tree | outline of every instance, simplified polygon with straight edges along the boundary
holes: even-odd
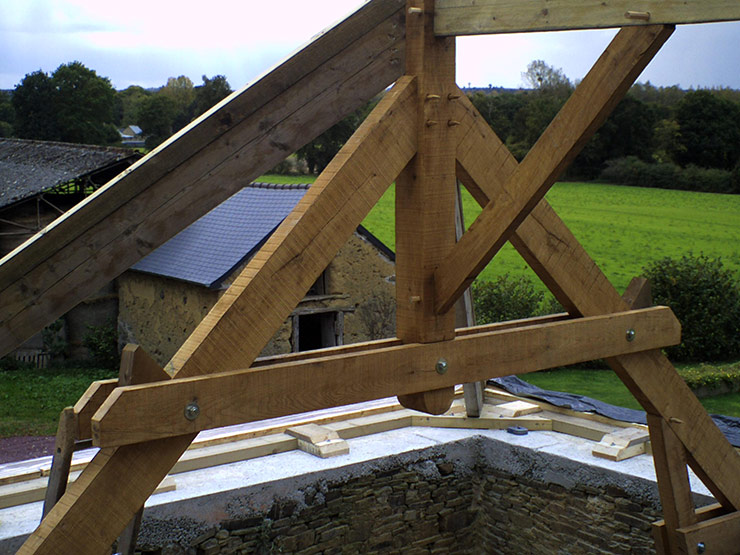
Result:
[[[144,100],[151,96],[150,92],[140,86],[132,85],[117,93],[118,102],[117,106],[120,111],[119,124],[124,127],[130,125],[139,125],[138,117],[140,106]]]
[[[115,92],[108,78],[98,76],[96,72],[75,61],[58,67],[52,75],[51,82],[54,88],[54,106],[59,137],[62,141],[76,143],[106,144],[115,142],[120,139],[113,124],[113,112]]]
[[[688,92],[676,108],[676,120],[679,125],[681,151],[676,153],[676,158],[682,166],[693,164],[701,167],[731,170],[740,158],[740,106],[731,101],[717,96],[706,90]]]
[[[192,119],[192,114],[191,109],[195,96],[194,86],[192,80],[186,76],[182,75],[178,77],[169,77],[165,86],[157,93],[170,99],[175,107],[175,114],[172,121],[172,132],[177,131],[189,123]]]
[[[172,134],[173,130],[173,122],[177,112],[177,108],[174,102],[170,97],[158,94],[148,97],[142,101],[140,105],[137,119],[142,130],[147,136],[146,143],[147,148],[154,148]]]
[[[527,66],[527,70],[521,74],[524,81],[530,88],[542,91],[544,90],[567,96],[573,91],[573,85],[560,68],[556,69],[548,65],[542,60],[534,60]]]
[[[375,98],[330,128],[315,139],[297,151],[298,158],[306,161],[309,169],[312,173],[320,173],[325,168],[370,112],[379,100]]]
[[[20,83],[15,88],[12,98],[12,104],[15,114],[15,133],[19,138],[46,140],[59,140],[59,133],[57,127],[54,104],[55,89],[50,77],[44,72],[40,70],[26,75]]]
[[[203,84],[195,89],[195,98],[191,112],[192,112],[193,118],[197,118],[230,94],[232,90],[225,76],[221,75],[217,75],[210,79],[205,75],[202,75]]]
[[[14,133],[15,111],[12,104],[10,92],[6,91],[0,91],[0,137],[11,137]]]

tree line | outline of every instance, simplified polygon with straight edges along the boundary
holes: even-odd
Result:
[[[633,185],[740,193],[740,91],[726,88],[685,90],[676,87],[656,87],[648,83],[634,85],[562,177],[569,179],[597,179]],[[77,61],[59,66],[51,75],[38,71],[26,75],[16,89],[0,93],[0,136],[99,144],[113,144],[121,140],[116,129],[132,124],[139,125],[147,138],[147,147],[151,149],[232,92],[226,76],[204,77],[198,87],[186,76],[170,77],[162,87],[152,90],[133,85],[121,91],[115,91],[108,80]],[[527,88],[507,90],[490,88],[467,93],[473,104],[517,159],[523,158],[570,96],[576,85],[564,73],[540,60],[534,60],[521,75]],[[377,97],[298,150],[297,154],[313,173],[320,173],[377,103]]]
[[[78,61],[60,65],[51,75],[40,70],[27,74],[13,91],[0,91],[0,137],[13,137],[87,144],[110,145],[121,141],[118,129],[133,125],[139,126],[146,137],[146,148],[153,148],[231,93],[231,88],[225,76],[217,75],[211,78],[203,75],[201,84],[197,86],[186,76],[170,77],[165,85],[153,90],[134,85],[116,92],[108,78],[101,76]]]

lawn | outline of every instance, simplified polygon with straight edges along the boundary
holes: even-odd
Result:
[[[93,381],[117,376],[117,372],[85,368],[67,368],[65,369],[24,369],[0,371],[0,437],[31,435],[55,435],[60,411],[65,407],[73,405]]]
[[[547,199],[619,291],[623,291],[634,276],[639,275],[646,263],[666,256],[677,257],[689,253],[720,257],[726,266],[740,273],[740,195],[725,195],[587,183],[556,183],[547,195]],[[392,184],[362,224],[392,249],[395,243],[394,199],[395,191]],[[480,275],[482,279],[492,279],[504,273],[529,275],[540,287],[545,288],[508,243]],[[480,208],[464,190],[463,207],[467,226],[478,216]],[[300,183],[314,180],[311,176],[270,176],[260,178],[265,181],[284,183]]]
[[[613,405],[641,410],[643,409],[612,370],[577,369],[565,368],[528,374],[520,377],[524,380],[543,389],[572,393],[597,399]],[[721,395],[699,399],[710,414],[721,414],[729,416],[740,417],[740,393],[729,393]],[[679,373],[690,367],[684,366],[679,369]]]

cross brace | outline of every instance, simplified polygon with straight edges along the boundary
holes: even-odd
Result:
[[[22,547],[21,553],[104,552],[193,439],[200,423],[183,425],[183,402],[207,400],[206,415],[217,401],[213,390],[249,384],[273,395],[235,411],[231,394],[222,417],[209,416],[211,425],[273,414],[269,403],[284,403],[277,411],[295,411],[317,400],[299,400],[297,389],[320,377],[328,380],[321,406],[384,395],[391,389],[422,409],[442,407],[451,384],[482,378],[481,367],[495,354],[499,363],[520,371],[580,358],[574,354],[595,344],[611,365],[649,414],[656,441],[678,450],[722,505],[706,522],[685,506],[676,507],[676,513],[697,523],[667,522],[659,536],[674,546],[705,531],[726,547],[735,532],[740,501],[740,459],[657,347],[676,340],[675,322],[661,308],[632,312],[542,197],[672,32],[672,27],[646,25],[622,29],[523,163],[519,166],[454,85],[454,40],[434,37],[434,2],[411,0],[407,5],[407,75],[400,79],[206,318],[166,367],[173,379],[161,384],[116,388],[96,414],[93,427],[104,447]],[[399,248],[399,271],[409,285],[399,287],[399,340],[346,351],[319,353],[298,362],[250,367],[268,339],[387,187],[397,177],[401,201],[397,209],[401,245],[413,245],[414,221],[422,228],[423,254],[418,256],[408,247]],[[460,292],[504,242],[510,240],[576,320],[493,330],[469,330],[455,335],[448,313]],[[455,174],[485,208],[477,221],[456,245],[454,241],[454,196]],[[624,325],[645,326],[651,314],[664,329],[634,352],[624,345]],[[659,483],[671,477],[663,502],[681,504],[684,469],[656,466]],[[448,352],[456,372],[447,377],[435,370],[436,362]],[[167,398],[163,422],[146,424],[151,408]],[[133,411],[135,436],[125,438],[121,408]],[[350,368],[357,381],[342,380],[339,374]],[[164,437],[167,426],[184,435]],[[508,342],[518,349],[507,354]],[[296,394],[280,400],[286,390]]]

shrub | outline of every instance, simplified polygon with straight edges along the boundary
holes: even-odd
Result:
[[[654,262],[644,268],[644,274],[650,281],[655,303],[670,306],[682,325],[682,344],[667,349],[667,355],[675,360],[706,361],[729,360],[740,356],[740,288],[734,274],[723,267],[720,259],[711,259],[703,255],[696,257],[689,255],[677,260],[668,257]]]
[[[632,186],[654,188],[683,190],[718,193],[736,193],[740,191],[735,184],[734,178],[731,172],[719,169],[708,169],[695,166],[689,166],[684,169],[670,162],[658,163],[651,163],[643,161],[633,156],[608,161],[600,176],[601,180],[610,183]]]
[[[87,349],[92,360],[95,365],[101,368],[115,370],[119,365],[118,340],[117,328],[114,323],[99,326],[87,325],[88,331],[83,337],[83,344]]]
[[[544,298],[544,293],[536,290],[531,280],[525,276],[513,278],[506,274],[493,281],[474,282],[472,290],[477,324],[491,323],[534,316],[541,313],[540,308]]]

